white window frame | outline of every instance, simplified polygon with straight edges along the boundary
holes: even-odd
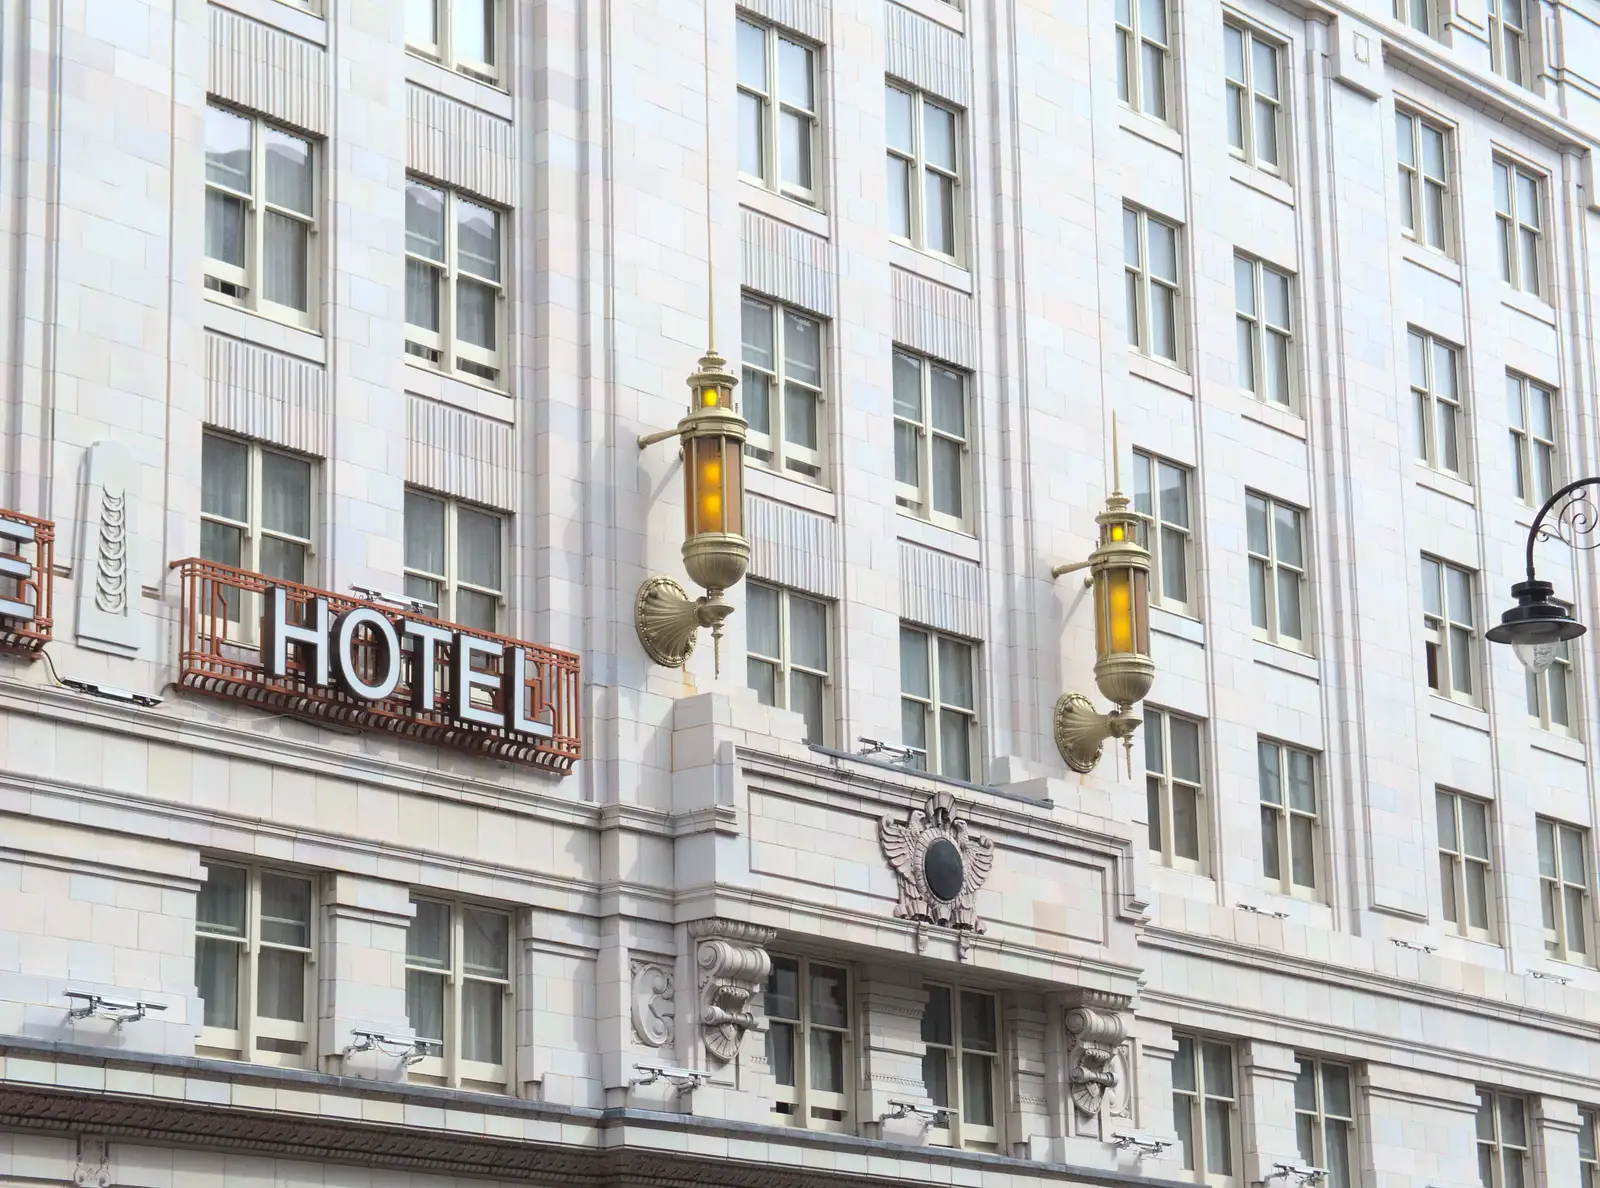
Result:
[[[1317,754],[1267,737],[1258,737],[1258,777],[1260,789],[1264,881],[1275,893],[1310,900],[1320,900],[1324,879],[1323,840]],[[1292,779],[1297,759],[1307,775],[1312,800],[1310,810],[1293,802]],[[1308,850],[1312,882],[1304,885],[1295,878],[1295,857]],[[1275,876],[1268,868],[1268,841],[1269,835],[1275,848],[1278,870]],[[1310,831],[1297,837],[1296,823]],[[1275,786],[1277,797],[1275,801],[1269,798]]]
[[[416,969],[431,976],[443,976],[445,997],[443,1045],[428,1044],[424,1058],[409,1067],[411,1078],[452,1088],[466,1087],[510,1092],[516,1026],[515,995],[517,936],[515,916],[505,909],[431,894],[412,893],[412,902],[426,900],[450,909],[450,956],[448,970],[413,961],[407,944],[406,970]],[[468,981],[501,986],[503,995],[500,1011],[501,1062],[497,1064],[466,1060],[462,1053],[463,990]],[[465,924],[467,911],[500,916],[506,920],[507,943],[507,977],[500,979],[465,970]]]
[[[1196,542],[1191,524],[1193,517],[1192,468],[1159,455],[1136,449],[1133,453],[1133,511],[1140,519],[1141,543],[1150,553],[1151,573],[1149,587],[1152,604],[1178,614],[1198,618],[1198,590],[1196,586]],[[1164,472],[1174,472],[1181,478],[1184,522],[1170,518],[1162,497]],[[1169,595],[1166,586],[1172,567],[1167,551],[1168,542],[1174,542],[1181,555],[1181,579],[1186,597],[1180,600]]]
[[[1550,298],[1545,236],[1547,175],[1510,158],[1496,153],[1492,162],[1495,191],[1496,220],[1499,233],[1502,280],[1511,287],[1547,302]],[[1528,205],[1518,194],[1520,183],[1531,183],[1534,193],[1532,213],[1523,208]],[[1504,198],[1499,194],[1503,183],[1505,191]]]
[[[903,93],[911,98],[912,147],[910,151],[886,144],[887,156],[907,164],[910,178],[909,238],[890,232],[891,239],[940,258],[962,263],[965,251],[966,225],[966,205],[963,180],[965,173],[965,111],[951,103],[940,100],[905,82],[886,80],[885,90]],[[925,200],[927,174],[945,178],[952,183],[952,250],[948,252],[927,242]],[[928,105],[949,113],[953,118],[955,165],[954,171],[932,164],[926,156],[924,109]]]
[[[1302,1081],[1298,1076],[1295,1091],[1296,1131],[1300,1157],[1307,1165],[1326,1169],[1329,1173],[1323,1182],[1326,1188],[1355,1188],[1358,1174],[1354,1153],[1360,1150],[1356,1117],[1357,1082],[1354,1068],[1347,1063],[1326,1060],[1297,1053],[1296,1058],[1302,1076],[1308,1073],[1315,1099],[1308,1105],[1300,1092]],[[1330,1112],[1326,1078],[1333,1069],[1345,1078],[1350,1112],[1347,1116]],[[1343,1145],[1342,1161],[1329,1159],[1329,1152],[1336,1142]],[[1343,1138],[1335,1137],[1342,1126]]]
[[[1255,584],[1257,572],[1261,575],[1265,624],[1253,623],[1256,636],[1274,645],[1310,653],[1314,628],[1310,578],[1309,511],[1260,492],[1247,490],[1247,551],[1251,582]],[[1286,576],[1294,582],[1299,603],[1301,637],[1288,634],[1283,626],[1282,583]],[[1302,563],[1296,565],[1284,559],[1279,532],[1279,511],[1292,514]],[[1267,549],[1262,553],[1249,538],[1248,524],[1249,508],[1253,502],[1263,506],[1267,531]]]
[[[1454,128],[1401,105],[1396,106],[1397,168],[1402,198],[1402,233],[1406,238],[1424,248],[1453,258],[1453,220],[1451,181],[1454,165]],[[1430,131],[1440,137],[1442,144],[1441,175],[1430,172],[1426,161],[1425,135]],[[1437,194],[1438,221],[1437,236],[1429,222],[1430,198]]]
[[[508,328],[506,322],[509,308],[508,241],[512,220],[505,208],[423,178],[407,174],[406,188],[415,185],[443,195],[444,240],[442,261],[411,251],[408,231],[406,258],[438,274],[440,281],[439,312],[440,329],[437,333],[411,323],[405,314],[405,357],[408,364],[447,374],[468,383],[502,392],[509,388]],[[492,280],[462,267],[459,246],[459,204],[464,202],[495,214],[499,280]],[[494,290],[495,347],[489,350],[463,339],[458,332],[458,291],[463,279]],[[492,378],[472,368],[493,372]]]
[[[1181,368],[1185,366],[1185,311],[1183,297],[1183,235],[1181,225],[1136,206],[1124,203],[1124,255],[1129,346],[1140,354]],[[1152,222],[1173,233],[1174,272],[1171,277],[1157,276],[1150,270],[1149,229]],[[1153,302],[1157,289],[1169,295],[1172,313],[1172,355],[1156,353],[1153,343],[1152,326],[1154,319]],[[1129,247],[1136,249],[1137,258],[1129,260]],[[1130,216],[1136,222],[1130,227]]]
[[[1531,91],[1535,89],[1537,72],[1534,57],[1533,35],[1539,20],[1539,0],[1488,0],[1487,15],[1492,70],[1512,84]],[[1521,11],[1520,24],[1507,19],[1506,9],[1514,3]]]
[[[902,744],[911,750],[910,768],[976,783],[982,768],[978,707],[980,698],[977,642],[903,621],[900,625],[902,731],[912,705],[920,706],[927,749],[915,748],[902,736]],[[942,652],[945,645],[964,649],[971,674],[973,703],[970,707],[948,702],[941,678]],[[906,690],[904,677],[905,639],[909,633],[926,637],[928,663],[926,695]],[[945,770],[946,712],[964,718],[967,739],[968,772],[962,776]]]
[[[427,500],[444,506],[444,572],[438,574],[410,565],[403,565],[403,576],[438,584],[440,597],[430,616],[449,622],[460,622],[457,603],[460,592],[466,591],[495,599],[494,633],[501,633],[505,625],[507,601],[505,591],[470,582],[461,576],[458,530],[458,513],[464,506],[469,511],[496,519],[500,527],[500,570],[503,586],[509,571],[508,536],[509,517],[500,511],[408,484],[404,492],[407,497]]]
[[[1539,865],[1543,933],[1546,953],[1553,959],[1572,964],[1591,965],[1595,963],[1595,933],[1591,880],[1590,837],[1587,829],[1542,816],[1536,816],[1536,840]],[[1576,851],[1578,870],[1573,872],[1569,843]],[[1572,944],[1575,928],[1579,947]]]
[[[797,967],[798,998],[797,1017],[789,1018],[772,1013],[770,988],[766,996],[764,1010],[769,1046],[768,1067],[774,1078],[773,1114],[775,1122],[799,1128],[837,1133],[854,1133],[855,1033],[859,1017],[854,1004],[854,971],[845,963],[829,961],[813,962],[810,958],[789,954],[773,953],[773,978],[780,962],[793,962]],[[818,1023],[812,1017],[812,964],[844,975],[846,1022],[844,1028]],[[841,1035],[843,1091],[838,1093],[812,1088],[811,1034],[815,1029]],[[793,1028],[794,1086],[777,1084],[776,1071],[771,1068],[770,1051],[774,1024]]]
[[[1115,20],[1118,46],[1118,100],[1134,111],[1167,124],[1174,124],[1172,52],[1172,17],[1167,0],[1116,0]],[[1152,54],[1158,59],[1157,79],[1161,94],[1152,97],[1145,67]],[[1161,16],[1162,28],[1156,36],[1149,27],[1152,23],[1145,9],[1147,1]]]
[[[1430,648],[1433,656],[1437,684],[1429,683],[1429,689],[1434,695],[1471,705],[1478,705],[1480,685],[1479,628],[1477,616],[1477,572],[1424,553],[1421,567],[1424,592],[1424,615],[1425,675]],[[1453,604],[1450,595],[1450,576],[1452,572],[1466,576],[1470,618],[1457,618],[1460,608]],[[1452,642],[1459,639],[1465,640],[1469,658],[1465,690],[1457,681],[1459,664],[1453,652]],[[1429,594],[1434,596],[1433,609],[1429,609]]]
[[[821,128],[820,46],[741,8],[737,10],[736,22],[762,31],[764,41],[766,90],[735,76],[738,93],[752,98],[759,104],[762,168],[760,174],[752,175],[741,167],[739,176],[765,188],[810,205],[818,205],[823,189],[822,167],[825,154],[820,151],[822,143]],[[782,178],[781,145],[782,126],[785,116],[797,117],[807,127],[810,186]],[[811,108],[805,108],[783,98],[781,42],[787,42],[809,53]],[[742,119],[738,135],[743,135]]]
[[[320,229],[322,155],[320,142],[310,134],[209,99],[206,106],[251,124],[251,191],[237,190],[206,177],[205,188],[245,203],[245,265],[240,268],[206,254],[204,258],[204,290],[206,298],[314,332],[317,328],[322,295],[320,262],[322,253]],[[264,297],[267,217],[268,213],[300,223],[306,230],[306,274],[304,279],[307,309],[302,311]],[[268,202],[266,197],[267,173],[266,132],[275,133],[304,143],[307,148],[311,188],[310,213]],[[283,0],[297,7],[295,0]]]
[[[407,6],[432,3],[434,15],[433,24],[436,37],[431,42],[414,37],[407,21],[406,48],[409,53],[436,63],[445,68],[501,90],[506,90],[509,73],[505,59],[512,43],[508,35],[507,6],[504,0],[490,0],[492,7],[487,33],[494,56],[502,60],[492,63],[456,55],[455,8],[457,4],[482,5],[486,0],[404,0]]]
[[[1578,1139],[1579,1156],[1580,1188],[1600,1188],[1600,1111],[1590,1108],[1582,1108],[1580,1112],[1580,1125]]]
[[[1517,497],[1529,507],[1539,508],[1562,483],[1560,402],[1556,389],[1509,369],[1506,374],[1509,429],[1512,439],[1514,471]],[[1543,436],[1535,428],[1534,413],[1536,393],[1545,397],[1549,413],[1549,436]],[[1545,457],[1544,474],[1545,482],[1542,486],[1537,482],[1538,468],[1535,464],[1541,454]]]
[[[1525,671],[1526,694],[1528,714],[1539,728],[1557,734],[1577,738],[1582,714],[1576,711],[1580,688],[1576,682],[1571,641],[1561,641],[1550,645],[1550,662],[1543,672]],[[1553,687],[1560,690],[1562,707],[1559,713],[1550,694]]]
[[[1498,940],[1498,900],[1494,856],[1495,807],[1493,802],[1439,786],[1435,795],[1442,902],[1441,918],[1447,930],[1467,938],[1492,943]],[[1466,848],[1463,805],[1469,803],[1482,809],[1486,841],[1484,854],[1470,854]],[[1469,879],[1483,887],[1484,922],[1481,926],[1471,922]],[[1447,823],[1451,831],[1448,836],[1445,831]]]
[[[1263,402],[1291,410],[1297,406],[1297,343],[1294,328],[1295,276],[1256,257],[1235,252],[1235,289],[1240,379],[1240,388]],[[1284,360],[1283,397],[1280,401],[1270,394],[1268,382],[1269,364],[1266,347],[1269,340],[1280,341]],[[1284,283],[1285,306],[1283,320],[1275,323],[1268,311],[1268,274]],[[1249,269],[1249,307],[1245,308],[1245,293],[1241,292],[1241,269]]]
[[[1230,143],[1230,155],[1246,164],[1271,175],[1288,178],[1288,72],[1286,68],[1289,46],[1280,38],[1266,34],[1231,15],[1224,23],[1225,42],[1231,31],[1240,37],[1242,70],[1236,75],[1225,60],[1226,103],[1238,111],[1241,145]],[[1255,48],[1258,44],[1273,52],[1275,93],[1264,92],[1259,85]],[[1273,119],[1272,148],[1278,160],[1267,160],[1261,154],[1258,139],[1258,126],[1263,110],[1270,110]]]
[[[751,464],[795,480],[826,488],[828,484],[828,446],[830,437],[831,415],[827,389],[828,358],[827,321],[768,297],[746,291],[741,302],[741,319],[756,307],[764,308],[771,328],[773,368],[762,367],[751,361],[749,349],[742,349],[742,370],[764,376],[768,383],[768,433],[752,428],[748,429],[744,451]],[[790,371],[788,353],[788,321],[791,317],[816,324],[818,347],[818,383],[798,378]],[[816,448],[808,447],[788,439],[788,394],[792,386],[814,396],[816,407]],[[744,406],[748,416],[751,402],[749,377],[745,377]]]
[[[926,1013],[932,1002],[931,994],[924,1008],[924,1070],[937,1053],[943,1053],[951,1101],[942,1104],[949,1110],[939,1115],[927,1132],[926,1143],[933,1145],[998,1152],[1001,1142],[1003,1115],[1002,1051],[1005,1045],[1000,998],[993,993],[940,982],[929,982],[924,985],[925,991],[937,986],[949,992],[951,1041],[948,1045],[926,1040]],[[963,1029],[962,999],[969,995],[989,1000],[995,1030],[995,1046],[993,1050],[971,1047]],[[989,1110],[994,1124],[986,1126],[967,1120],[967,1108],[971,1101],[966,1073],[968,1058],[990,1062],[990,1095]],[[932,1099],[924,1076],[925,1093]]]
[[[1467,378],[1464,373],[1464,353],[1460,347],[1415,326],[1407,327],[1407,352],[1409,383],[1413,407],[1413,433],[1417,460],[1431,469],[1470,482],[1469,441],[1466,429],[1466,400]],[[1439,374],[1439,350],[1447,351],[1453,373],[1453,398]],[[1441,448],[1446,421],[1455,453],[1455,468],[1451,467]],[[1417,352],[1422,354],[1423,376],[1417,375]]]
[[[921,402],[920,420],[912,421],[895,404],[895,423],[897,434],[907,430],[914,433],[919,483],[915,486],[896,479],[896,504],[900,512],[970,536],[976,521],[975,490],[972,461],[974,420],[973,377],[971,373],[909,350],[894,347],[894,356],[918,364]],[[953,516],[934,508],[936,441],[952,443],[958,451],[960,471],[958,481],[961,503],[961,516]],[[948,429],[937,427],[934,422],[933,378],[935,370],[954,376],[961,384],[964,434],[959,436]],[[892,361],[891,386],[900,364]]]
[[[1206,732],[1203,720],[1146,704],[1144,710],[1144,742],[1146,761],[1147,805],[1149,848],[1166,866],[1199,874],[1205,874],[1209,849],[1209,814],[1206,784]],[[1181,779],[1174,769],[1171,723],[1175,720],[1195,728],[1197,759],[1196,781]],[[1194,806],[1196,853],[1193,857],[1176,853],[1175,800],[1180,793],[1192,797]]]
[[[1233,1188],[1241,1183],[1242,1159],[1239,1125],[1239,1086],[1237,1052],[1233,1042],[1196,1034],[1174,1032],[1178,1050],[1174,1058],[1172,1084],[1174,1128],[1180,1140],[1173,1156],[1187,1179],[1216,1188]],[[1206,1116],[1212,1103],[1225,1103],[1229,1149],[1226,1156],[1232,1172],[1210,1172],[1209,1168],[1214,1153],[1209,1149]],[[1229,1082],[1226,1087],[1209,1083],[1217,1078],[1207,1076],[1207,1055],[1217,1050],[1226,1050]],[[1180,1087],[1179,1071],[1183,1063],[1183,1050],[1187,1043],[1192,1054],[1193,1086],[1186,1088]],[[1188,1111],[1191,1146],[1182,1144],[1183,1129],[1181,1122],[1183,1109]],[[1184,1160],[1190,1158],[1194,1166],[1184,1167]]]
[[[1479,1173],[1481,1178],[1487,1161],[1491,1179],[1483,1181],[1484,1188],[1524,1188],[1534,1183],[1534,1173],[1530,1158],[1532,1145],[1528,1130],[1529,1122],[1526,1097],[1479,1086],[1478,1091],[1480,1103],[1476,1121],[1476,1139]],[[1508,1107],[1514,1107],[1521,1117],[1522,1143],[1518,1144],[1506,1133],[1505,1112]],[[1520,1172],[1509,1181],[1504,1172],[1505,1163],[1514,1158],[1520,1165]]]
[[[1394,11],[1395,19],[1404,25],[1431,38],[1438,39],[1437,27],[1439,15],[1434,6],[1434,0],[1394,0]]]
[[[775,700],[771,704],[784,709],[791,709],[791,693],[794,673],[799,673],[818,679],[822,689],[820,737],[806,739],[809,745],[830,746],[834,735],[834,696],[832,674],[834,651],[832,644],[833,604],[827,600],[771,583],[748,578],[747,589],[761,588],[772,592],[777,600],[779,655],[771,656],[757,652],[747,633],[747,665],[762,664],[770,667],[774,673]],[[794,659],[792,603],[797,600],[820,606],[823,617],[823,648],[827,665],[820,670],[800,664]],[[759,700],[761,694],[751,685]]]
[[[315,1068],[317,1063],[316,1026],[319,1017],[316,960],[318,945],[318,880],[314,875],[292,869],[257,865],[224,858],[203,858],[203,865],[230,868],[246,874],[245,931],[237,936],[207,929],[196,919],[196,962],[200,940],[236,944],[240,966],[238,977],[239,999],[237,1006],[239,1028],[229,1029],[203,1025],[196,1044],[211,1053],[279,1067]],[[304,1020],[297,1022],[267,1018],[258,1014],[260,959],[263,950],[273,949],[302,954],[305,967]],[[264,940],[262,922],[262,877],[275,876],[309,884],[308,942],[305,947]],[[299,1055],[262,1048],[262,1041],[303,1044],[303,1052]]]

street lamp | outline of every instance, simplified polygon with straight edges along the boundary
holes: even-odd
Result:
[[[1600,484],[1600,477],[1589,477],[1570,482],[1552,494],[1537,513],[1529,530],[1526,546],[1526,578],[1510,588],[1517,604],[1503,612],[1500,623],[1485,633],[1492,643],[1511,644],[1519,660],[1531,673],[1540,674],[1554,661],[1557,645],[1584,635],[1587,629],[1553,598],[1554,585],[1535,577],[1534,546],[1540,540],[1555,538],[1578,547],[1594,548],[1595,544],[1579,545],[1576,537],[1593,534],[1597,526],[1597,510],[1585,489]],[[1545,526],[1546,517],[1563,499],[1567,501],[1552,526]]]

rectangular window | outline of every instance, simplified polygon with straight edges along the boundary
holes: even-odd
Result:
[[[1240,387],[1263,400],[1286,408],[1291,406],[1292,353],[1293,345],[1289,275],[1252,258],[1235,254],[1235,271],[1237,350]]]
[[[220,300],[306,328],[314,328],[318,281],[318,236],[315,150],[310,140],[230,109],[207,105],[205,123],[206,191],[205,235],[205,288]]]
[[[1315,758],[1311,753],[1261,738],[1258,743],[1263,869],[1265,878],[1282,894],[1308,896],[1319,886],[1320,846],[1320,823],[1315,774]]]
[[[791,1125],[840,1133],[850,1128],[850,1076],[853,1042],[849,979],[845,968],[801,958],[774,955],[765,993],[766,1055],[775,1086],[774,1112]]]
[[[1542,818],[1536,818],[1537,843],[1541,885],[1542,918],[1546,951],[1558,960],[1592,964],[1588,861],[1588,830]]]
[[[823,482],[823,455],[827,418],[824,405],[822,322],[783,306],[746,294],[742,307],[742,408],[749,425],[744,455],[763,467],[816,483]]]
[[[1162,121],[1170,121],[1168,99],[1171,45],[1168,29],[1167,0],[1116,0],[1116,25],[1118,49],[1117,78],[1119,100],[1135,110]]]
[[[1539,297],[1545,297],[1542,203],[1544,181],[1543,177],[1508,161],[1496,157],[1493,163],[1494,196],[1499,233],[1502,279],[1512,287]]]
[[[201,558],[290,583],[310,584],[316,581],[313,542],[313,464],[310,459],[207,430],[202,440]],[[221,587],[214,594],[223,601],[231,635],[242,641],[253,640],[259,618],[259,596]]]
[[[1558,482],[1557,425],[1556,397],[1552,390],[1530,379],[1507,371],[1507,406],[1511,437],[1514,478],[1518,498],[1531,507],[1539,507],[1550,497]]]
[[[1298,1153],[1303,1164],[1328,1170],[1324,1188],[1354,1188],[1351,1169],[1355,1130],[1351,1068],[1346,1065],[1297,1055],[1298,1069],[1294,1092]]]
[[[409,178],[406,184],[406,354],[441,371],[503,388],[502,327],[504,306],[502,212],[452,192]]]
[[[203,1004],[203,1029],[198,1042],[204,1053],[285,1066],[313,1067],[315,1054],[311,1046],[315,1006],[312,878],[295,873],[203,860],[206,878],[199,891],[196,907],[195,981]]]
[[[412,1077],[425,1083],[499,1091],[507,1089],[510,1039],[506,1021],[514,1019],[510,970],[511,920],[509,914],[472,905],[412,897],[416,913],[408,929],[406,952],[406,1013],[417,1039],[427,1043],[427,1056],[412,1068]]]
[[[747,682],[762,704],[799,712],[806,724],[805,742],[827,746],[831,736],[830,655],[827,602],[753,580],[747,581]]]
[[[1267,497],[1247,492],[1247,543],[1249,554],[1251,616],[1258,635],[1270,642],[1299,649],[1306,648],[1306,551],[1304,545],[1304,511]]]
[[[499,632],[504,599],[502,521],[501,515],[452,499],[407,487],[405,498],[405,595],[422,605],[426,614],[488,632]]]
[[[945,1109],[928,1132],[928,1143],[996,1152],[999,1146],[999,1012],[995,995],[931,983],[924,988],[928,996],[921,1021],[923,1084],[933,1105]]]
[[[1531,1181],[1525,1102],[1522,1097],[1480,1087],[1476,1124],[1479,1176],[1483,1188],[1522,1188]]]
[[[813,46],[765,24],[741,15],[737,21],[739,173],[766,187],[811,204],[818,198],[815,174],[816,150],[820,142],[816,74],[817,51]]]
[[[1201,722],[1146,705],[1144,712],[1144,740],[1147,774],[1147,798],[1149,849],[1167,865],[1198,872],[1202,871],[1205,815],[1201,752]]]
[[[1178,265],[1178,230],[1176,226],[1142,210],[1124,206],[1125,270],[1129,345],[1141,353],[1176,364],[1180,362],[1180,292]]]
[[[1549,663],[1542,672],[1525,671],[1527,711],[1542,729],[1563,734],[1575,734],[1572,710],[1572,703],[1576,695],[1571,648],[1567,640],[1536,646],[1536,650],[1548,650]]]
[[[1473,572],[1424,555],[1422,561],[1425,655],[1428,687],[1438,695],[1472,704],[1477,704],[1476,673],[1477,631],[1475,613],[1475,576]]]
[[[1487,941],[1493,939],[1492,889],[1490,849],[1491,808],[1488,802],[1456,792],[1440,789],[1435,791],[1439,839],[1441,888],[1444,919],[1461,935]]]
[[[903,624],[900,630],[900,662],[902,693],[902,744],[912,751],[911,767],[967,781],[975,779],[976,747],[975,647],[971,642]]]
[[[888,151],[888,201],[891,235],[916,247],[953,258],[960,254],[961,224],[960,112],[917,91],[890,83],[886,88]]]
[[[1488,24],[1492,69],[1512,84],[1531,89],[1535,73],[1532,67],[1528,31],[1528,19],[1537,15],[1537,0],[1488,0]]]
[[[1414,438],[1417,458],[1431,468],[1463,478],[1467,478],[1466,453],[1461,437],[1462,403],[1458,348],[1416,329],[1408,330],[1409,371],[1414,415]]]
[[[505,65],[503,46],[509,42],[503,33],[503,0],[405,0],[405,37],[408,50],[467,76],[504,89]]]
[[[1225,24],[1227,122],[1230,148],[1235,157],[1268,173],[1281,174],[1283,162],[1282,128],[1283,124],[1283,105],[1280,46],[1263,38],[1254,31],[1229,22]]]
[[[1235,1173],[1234,1160],[1236,1109],[1233,1044],[1193,1036],[1175,1034],[1178,1049],[1172,1065],[1173,1123],[1181,1154],[1182,1167],[1197,1183],[1231,1183]]]
[[[1429,37],[1437,37],[1432,0],[1395,0],[1395,15],[1396,19]]]
[[[1150,552],[1152,569],[1150,588],[1155,604],[1182,614],[1196,613],[1191,598],[1192,532],[1190,518],[1190,468],[1136,450],[1133,455],[1133,509],[1140,518],[1139,544]]]
[[[1600,1111],[1585,1109],[1580,1111],[1579,1150],[1580,1188],[1600,1188],[1600,1142],[1596,1139],[1600,1130]]]
[[[1404,235],[1420,244],[1441,252],[1449,253],[1449,183],[1448,162],[1451,131],[1418,115],[1396,108],[1399,194]]]
[[[958,531],[969,531],[972,524],[969,415],[966,374],[931,359],[896,350],[893,356],[893,392],[895,423],[896,505],[919,517]]]

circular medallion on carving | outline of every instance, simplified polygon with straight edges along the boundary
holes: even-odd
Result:
[[[947,902],[955,900],[961,893],[965,879],[964,866],[960,852],[954,843],[946,838],[937,838],[928,848],[924,856],[923,869],[925,880],[930,891],[937,899]]]

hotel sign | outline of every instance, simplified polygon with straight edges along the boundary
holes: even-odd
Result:
[[[478,753],[566,773],[582,754],[579,724],[580,664],[575,654],[413,614],[367,601],[197,559],[174,563],[181,572],[184,623],[179,685],[197,692],[264,705],[290,715],[368,730],[385,730],[436,745]]]
[[[0,510],[0,651],[36,655],[52,637],[53,548],[54,526],[51,522],[11,511]]]

